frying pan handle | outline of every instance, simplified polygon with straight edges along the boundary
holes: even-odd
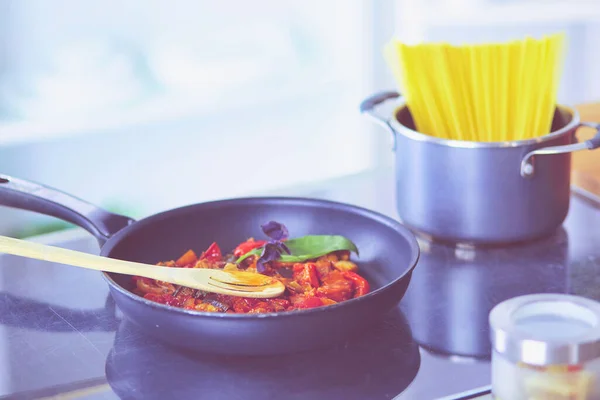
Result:
[[[36,183],[0,174],[0,205],[31,211],[55,217],[70,222],[87,230],[102,244],[115,233],[134,221],[130,218],[120,215],[111,213],[85,201],[55,189]]]

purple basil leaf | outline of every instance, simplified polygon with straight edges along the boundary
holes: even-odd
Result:
[[[277,244],[273,243],[267,243],[264,247],[262,252],[261,257],[262,258],[267,261],[271,261],[276,259],[279,258],[280,253],[279,252],[277,246]]]
[[[257,261],[256,266],[258,274],[259,273],[261,273],[265,272],[266,268],[262,260],[259,258]]]
[[[279,241],[288,238],[289,233],[285,225],[279,223],[275,221],[271,221],[261,226],[264,233],[273,240]]]
[[[278,245],[279,245],[280,253],[280,255],[282,251],[281,250],[285,251],[287,254],[291,254],[291,252],[289,248],[288,248],[284,242],[279,242]]]
[[[257,272],[264,272],[266,268],[265,263],[278,259],[280,255],[276,244],[272,243],[267,243],[263,249],[260,257],[257,261]]]

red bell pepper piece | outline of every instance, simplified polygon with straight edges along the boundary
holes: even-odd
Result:
[[[237,297],[233,299],[232,308],[236,313],[247,313],[254,307],[255,307],[259,299]]]
[[[295,279],[299,281],[308,283],[312,287],[317,289],[320,285],[316,264],[312,263],[307,263],[303,264],[301,263],[296,263],[293,268]]]
[[[356,288],[355,293],[353,297],[356,298],[364,295],[368,293],[370,289],[370,286],[367,280],[362,277],[356,273],[351,271],[347,271],[343,273],[345,278],[349,279],[354,282]]]
[[[252,250],[256,248],[261,247],[267,243],[267,241],[263,240],[256,241],[253,239],[251,239],[247,241],[242,243],[237,246],[233,253],[235,257],[240,257]]]
[[[221,261],[222,259],[222,254],[220,249],[216,242],[213,242],[208,248],[205,252],[204,251],[199,259],[203,259],[211,261]]]
[[[156,302],[161,304],[165,304],[167,303],[167,299],[164,295],[153,293],[146,293],[143,297],[148,300]]]
[[[297,304],[297,308],[301,309],[312,308],[316,307],[323,306],[323,303],[321,299],[317,297],[312,296],[308,297],[307,297]]]

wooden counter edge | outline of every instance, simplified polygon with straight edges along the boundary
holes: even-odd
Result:
[[[571,176],[573,185],[600,197],[600,149],[590,151],[586,150],[573,153],[572,160],[572,171]],[[600,102],[581,104],[575,107],[579,112],[581,121],[600,123]],[[577,135],[580,141],[589,139],[595,134],[594,130],[586,128],[580,130]]]

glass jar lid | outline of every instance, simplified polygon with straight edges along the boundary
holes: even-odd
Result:
[[[509,299],[495,306],[490,313],[489,320],[491,331],[492,348],[498,353],[515,363],[521,362],[533,365],[580,364],[600,357],[600,303],[590,299],[566,294],[532,294]]]

